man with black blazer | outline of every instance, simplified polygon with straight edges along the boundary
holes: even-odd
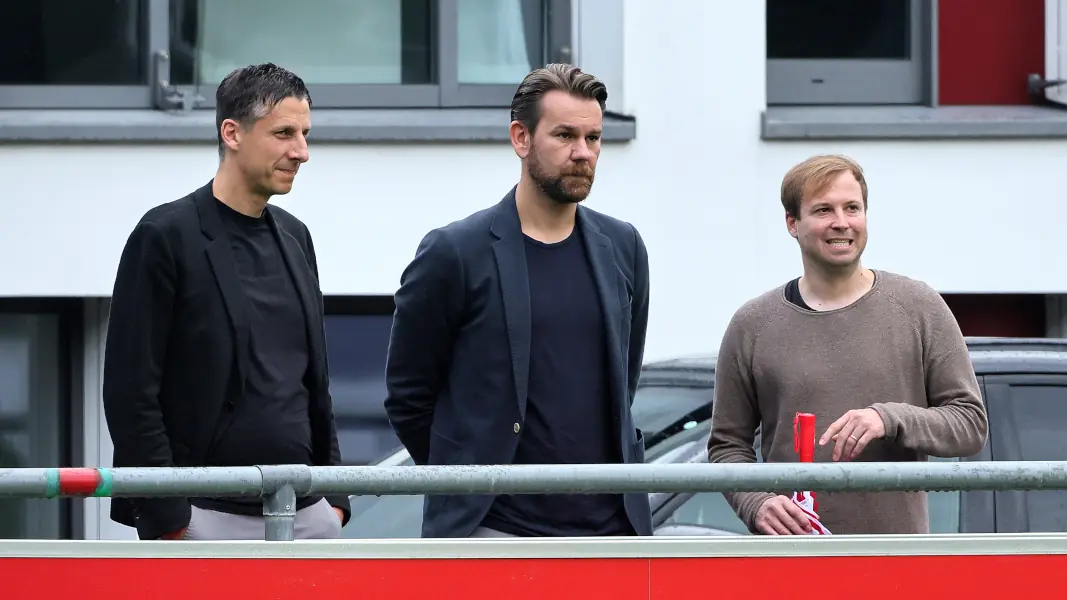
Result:
[[[242,466],[276,464],[339,465],[341,461],[330,398],[321,294],[314,249],[308,228],[290,213],[266,203],[273,195],[289,193],[299,166],[308,160],[306,136],[310,126],[310,97],[302,79],[270,63],[237,69],[218,87],[216,117],[221,162],[213,180],[187,196],[149,210],[134,228],[121,255],[112,297],[105,352],[103,404],[114,447],[114,466]],[[263,539],[265,527],[260,499],[178,498],[130,499],[113,499],[111,519],[137,529],[140,539]],[[347,496],[298,498],[295,536],[299,538],[336,538],[351,513]]]
[[[401,278],[388,353],[386,410],[397,435],[417,464],[445,465],[643,463],[644,439],[634,425],[630,409],[640,374],[648,313],[648,257],[641,237],[633,226],[579,205],[590,193],[600,148],[606,89],[603,83],[575,67],[556,64],[531,72],[519,86],[511,107],[510,143],[523,164],[519,182],[498,204],[426,234]],[[653,534],[647,493],[619,494],[426,496],[422,532],[427,537],[595,536]]]

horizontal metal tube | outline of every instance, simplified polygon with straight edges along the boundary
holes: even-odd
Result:
[[[257,497],[263,494],[263,478],[259,467],[155,468],[99,468],[101,483],[96,492],[68,493],[63,484],[65,474],[86,469],[56,469],[34,468],[0,469],[0,497],[33,497],[42,498],[60,496],[137,497]]]
[[[1002,462],[824,463],[571,465],[443,466],[401,467],[323,467],[312,470],[312,491],[322,494],[344,493],[361,495],[588,493],[661,492],[785,491],[789,490],[826,491],[877,491],[1012,490],[1067,489],[1067,462]]]
[[[713,464],[429,466],[396,466],[298,467],[293,473],[310,472],[311,485],[300,496],[318,494],[396,495],[425,494],[491,494],[778,491],[799,490],[826,491],[1067,490],[1067,461],[1047,462],[1032,461],[1016,462],[989,462],[801,463]],[[259,467],[207,467],[203,468],[123,468],[99,469],[107,483],[91,492],[71,491],[56,483],[68,469],[0,469],[0,497],[107,496],[113,497],[224,496],[258,497],[264,494],[264,481]]]
[[[203,467],[181,468],[120,468],[110,469],[113,478],[112,489],[112,497],[178,496],[199,497],[257,497],[263,494],[263,478],[259,467]]]

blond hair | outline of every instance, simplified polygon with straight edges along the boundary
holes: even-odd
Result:
[[[781,189],[781,202],[787,214],[795,218],[799,218],[800,207],[804,198],[809,198],[823,191],[841,174],[847,172],[851,173],[861,187],[864,210],[867,208],[868,193],[867,184],[861,167],[856,161],[841,155],[816,155],[792,167],[783,178]]]

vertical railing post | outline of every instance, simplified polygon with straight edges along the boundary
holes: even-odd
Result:
[[[283,484],[280,489],[269,494],[264,498],[263,509],[265,520],[265,540],[274,541],[293,541],[295,537],[296,499],[294,488],[289,484]]]
[[[311,488],[311,471],[307,465],[266,465],[257,467],[262,475],[263,511],[265,522],[265,540],[276,541],[293,541],[295,537],[295,524],[297,512],[297,498],[307,495]]]

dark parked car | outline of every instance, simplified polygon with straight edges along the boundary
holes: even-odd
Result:
[[[968,338],[971,357],[989,413],[990,439],[980,454],[962,460],[1067,460],[1067,339],[1035,339]],[[633,409],[636,423],[645,433],[647,462],[706,462],[705,447],[710,421],[715,362],[714,356],[695,356],[647,363],[643,369],[641,383]],[[1043,532],[1067,532],[1067,491],[1001,492],[973,491],[930,492],[929,497],[932,533]],[[719,493],[650,493],[656,535],[748,535],[747,530]],[[378,497],[353,497],[353,519],[344,530],[346,537],[418,537],[421,524],[422,496],[388,496]],[[412,464],[403,448],[378,464]]]

